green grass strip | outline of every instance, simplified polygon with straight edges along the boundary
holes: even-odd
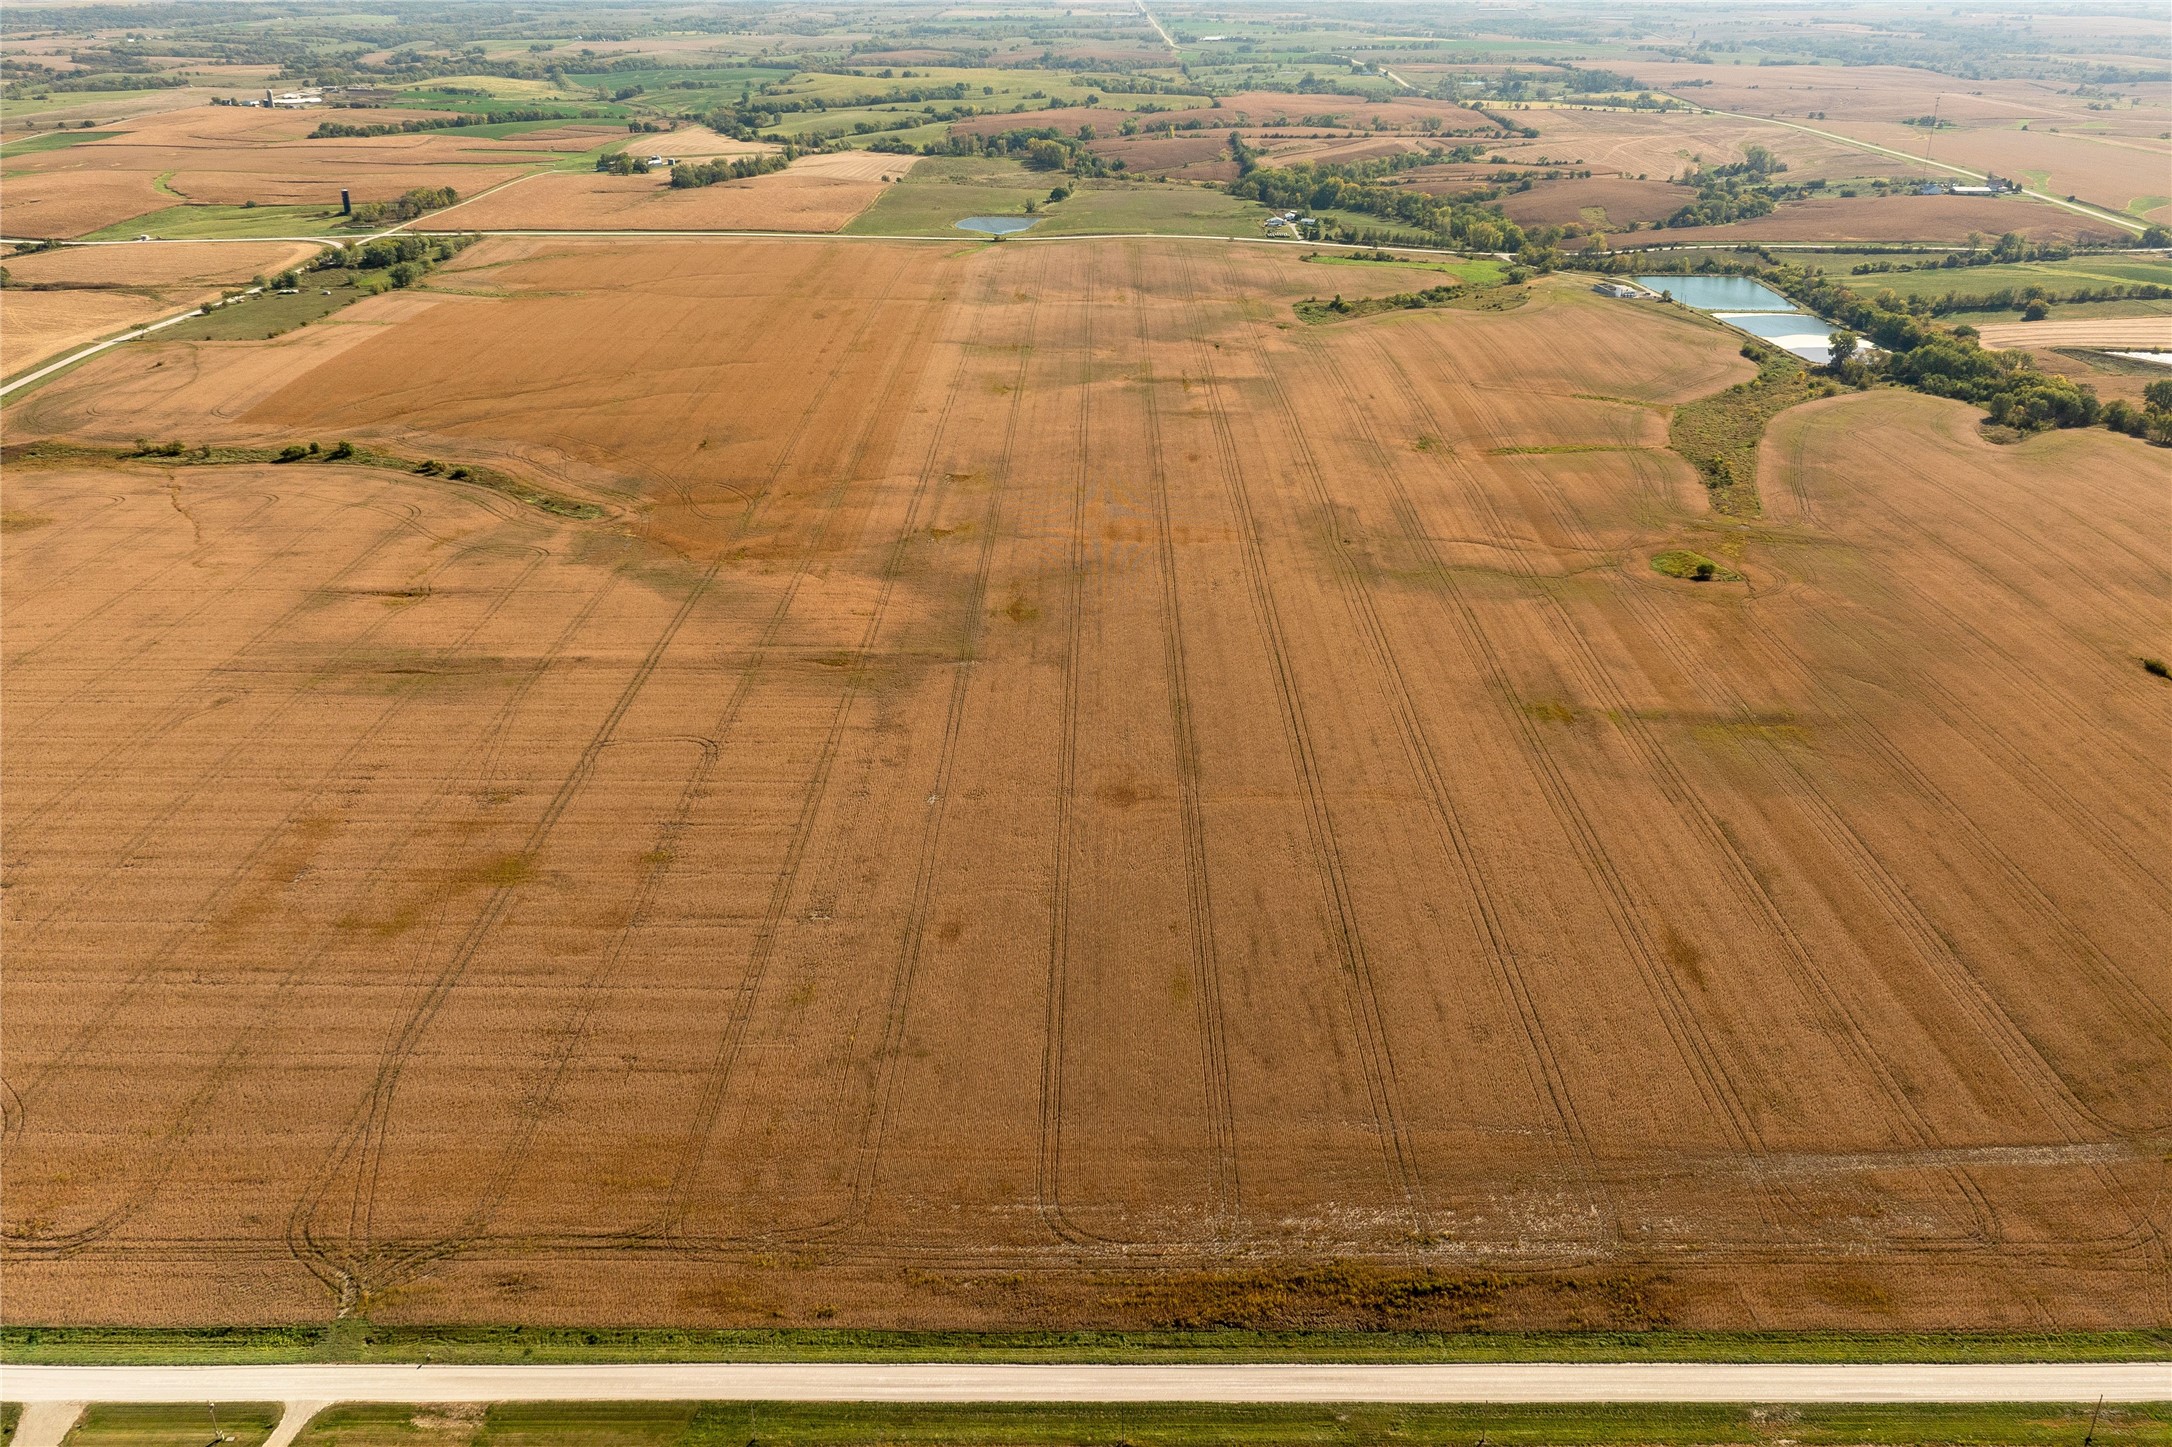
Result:
[[[1731,517],[1754,518],[1762,512],[1756,484],[1757,450],[1770,419],[1783,410],[1832,391],[1830,385],[1814,380],[1800,360],[1776,348],[1761,351],[1757,377],[1675,409],[1668,438],[1673,449],[1696,467],[1710,493],[1714,511]]]

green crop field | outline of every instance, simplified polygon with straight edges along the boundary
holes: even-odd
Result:
[[[20,156],[62,149],[92,141],[104,139],[118,133],[110,130],[76,129],[28,134],[10,138],[0,145],[0,159],[12,159]]]
[[[277,206],[183,205],[168,208],[107,226],[81,239],[93,241],[126,240],[143,234],[160,240],[188,240],[329,235],[342,229],[343,220],[337,206]]]

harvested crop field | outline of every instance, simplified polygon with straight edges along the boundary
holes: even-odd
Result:
[[[0,375],[15,375],[69,349],[218,296],[224,288],[247,283],[254,274],[275,272],[305,260],[319,249],[309,244],[218,245],[178,244],[72,247],[7,258],[12,285],[0,294]]]
[[[275,273],[297,265],[320,253],[319,246],[309,243],[275,242],[244,244],[195,242],[74,246],[6,257],[12,283],[77,287],[121,286],[150,288],[213,287],[248,282],[254,275]]]
[[[1577,223],[1596,228],[1625,227],[1635,221],[1651,222],[1666,218],[1693,200],[1695,191],[1661,181],[1641,181],[1617,177],[1594,177],[1552,182],[1540,181],[1528,192],[1512,193],[1503,198],[1503,209],[1510,218],[1524,225],[1542,224],[1561,225]],[[1452,185],[1441,188],[1448,193],[1458,188]]]
[[[1896,194],[1881,197],[1828,195],[1784,203],[1773,213],[1753,220],[1660,233],[1658,245],[1674,238],[1709,245],[1742,241],[1859,242],[1915,241],[1960,244],[1973,232],[1993,237],[2011,231],[2038,242],[2071,242],[2082,236],[2117,237],[2116,228],[2070,211],[2017,196],[1991,197]]]
[[[621,177],[592,173],[551,173],[540,175],[423,219],[417,230],[509,229],[766,230],[833,232],[842,229],[877,199],[891,179],[907,175],[918,158],[849,151],[802,157],[784,171],[696,188],[672,189],[667,173]]]
[[[2052,346],[2146,349],[2172,349],[2172,316],[2117,318],[2112,317],[2063,320],[2055,318],[2034,322],[2011,322],[1981,326],[1980,344],[1993,348]]]
[[[26,156],[0,186],[12,234],[75,236],[171,205],[337,204],[343,189],[361,202],[390,200],[411,189],[449,186],[464,195],[473,194],[554,160],[624,136],[623,129],[574,125],[500,139],[456,130],[359,138],[305,139],[321,117],[247,108],[205,106],[124,123],[105,139]],[[366,111],[333,118],[349,124],[383,124],[411,118],[411,112]]]
[[[2172,904],[2155,849],[2167,786],[2163,684],[2140,669],[2167,577],[2160,488],[2137,442],[2094,431],[1991,447],[1959,404],[1878,392],[1783,413],[1766,453],[1767,522],[1720,528],[1667,436],[1667,407],[1748,378],[1734,335],[1679,310],[1620,306],[1554,282],[1517,310],[1396,312],[1326,328],[1289,325],[1324,271],[1273,249],[1149,241],[980,245],[486,241],[431,276],[490,294],[401,293],[279,343],[146,347],[89,363],[7,411],[10,442],[176,435],[261,446],[324,438],[519,475],[602,511],[570,519],[481,486],[384,467],[207,465],[16,452],[4,477],[8,815],[4,1261],[14,1319],[321,1319],[336,1302],[387,1320],[719,1323],[2080,1325],[2162,1318]],[[1745,582],[1674,580],[1649,559],[1686,548]],[[1340,267],[1340,291],[1408,287],[1401,269]]]

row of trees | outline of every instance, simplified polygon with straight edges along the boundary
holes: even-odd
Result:
[[[2092,389],[2069,378],[2039,371],[2024,352],[1988,350],[1980,345],[1973,328],[1939,329],[1920,316],[1883,307],[1822,274],[1787,264],[1764,278],[1807,308],[1841,323],[1831,337],[1832,370],[1858,383],[1881,379],[1983,407],[1993,422],[2025,431],[2093,426],[2117,419],[2119,431],[2129,431],[2129,408],[2107,409]],[[1882,355],[1864,356],[1858,347],[1865,336],[1884,350]]]
[[[728,181],[750,178],[783,170],[803,152],[788,146],[784,151],[729,158],[721,157],[705,162],[681,162],[671,167],[670,186],[676,189],[698,188]],[[641,169],[648,169],[644,161]]]
[[[1254,166],[1226,187],[1232,195],[1257,200],[1273,209],[1336,210],[1367,214],[1430,233],[1439,243],[1490,252],[1520,252],[1535,239],[1502,213],[1498,205],[1462,197],[1442,197],[1408,187],[1381,185],[1379,179],[1410,167],[1476,158],[1478,147],[1460,147],[1453,151],[1430,151],[1355,163],[1300,163],[1285,167]]]
[[[455,188],[447,187],[413,188],[391,202],[365,202],[354,208],[351,224],[362,227],[367,227],[413,220],[429,212],[452,205],[459,198]]]
[[[944,156],[984,155],[1017,158],[1036,171],[1061,171],[1085,177],[1103,176],[1111,169],[1123,166],[1121,160],[1112,165],[1087,147],[1092,128],[1082,128],[1084,135],[1067,135],[1052,127],[1010,130],[993,134],[963,134],[955,132],[917,147],[903,141],[879,140],[866,147],[872,151],[893,154]]]
[[[602,117],[603,112],[593,109],[574,111],[561,108],[523,108],[518,109],[393,122],[356,124],[327,120],[322,122],[309,134],[308,139],[341,139],[368,138],[513,123]]]

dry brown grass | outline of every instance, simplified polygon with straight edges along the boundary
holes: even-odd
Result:
[[[289,343],[152,348],[95,362],[9,410],[9,437],[399,438],[401,452],[497,465],[616,509],[577,524],[441,480],[324,467],[8,466],[7,510],[52,521],[7,534],[6,1243],[10,1312],[24,1320],[321,1318],[343,1289],[386,1319],[959,1324],[1240,1319],[1817,1324],[2091,1324],[2156,1320],[2168,1049],[2161,686],[2128,660],[2157,625],[2166,572],[2160,489],[2139,443],[2097,431],[1990,447],[1963,406],[1886,392],[1785,413],[1768,446],[1769,525],[1714,529],[1691,470],[1665,448],[1667,407],[1747,377],[1733,338],[1692,318],[1552,286],[1515,313],[1405,312],[1324,329],[1278,326],[1323,271],[1276,251],[1151,242],[996,246],[486,243],[440,274],[495,296],[417,296]],[[1669,546],[1708,553],[1749,581],[1699,587],[1649,568]],[[1604,1278],[1495,1297],[1491,1279]]]

